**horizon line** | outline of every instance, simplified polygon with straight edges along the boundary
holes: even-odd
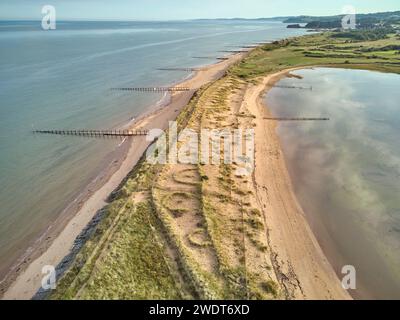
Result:
[[[184,18],[176,19],[126,19],[104,18],[65,18],[59,19],[59,21],[70,22],[78,21],[85,22],[95,21],[110,22],[160,22],[183,21],[187,21],[210,20],[268,20],[284,18],[301,17],[331,17],[340,16],[344,14],[324,15],[314,15],[300,14],[298,15],[284,15],[268,17],[260,17],[250,18],[240,17],[200,18],[192,18],[182,19]],[[25,18],[1,18],[0,16],[0,21],[41,21],[41,19]],[[365,12],[355,13],[357,14],[370,14],[389,13],[393,13],[400,12],[400,10],[396,10],[392,11],[387,11]]]

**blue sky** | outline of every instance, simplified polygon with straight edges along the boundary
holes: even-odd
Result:
[[[346,5],[353,5],[359,13],[400,10],[400,0],[335,0],[331,1],[313,0],[43,0],[0,0],[0,19],[41,19],[41,7],[47,4],[55,6],[58,19],[95,19],[130,20],[165,20],[207,18],[226,18],[239,17],[250,18],[295,15],[332,15],[342,13],[342,8]]]

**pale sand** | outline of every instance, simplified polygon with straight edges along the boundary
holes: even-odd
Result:
[[[255,134],[256,138],[256,166],[253,178],[256,187],[258,200],[263,207],[267,226],[269,227],[268,238],[275,254],[274,261],[275,272],[282,285],[292,291],[292,296],[286,298],[303,299],[351,299],[350,295],[342,287],[338,277],[325,256],[306,220],[304,213],[297,200],[293,190],[276,131],[277,122],[263,119],[265,117],[271,116],[262,98],[271,85],[295,69],[291,69],[269,75],[262,79],[259,84],[249,86],[246,92],[244,100],[250,112],[256,116]]]
[[[23,270],[19,273],[4,294],[2,299],[31,299],[37,292],[41,286],[41,281],[43,276],[42,271],[43,266],[48,265],[57,266],[71,251],[75,240],[90,222],[97,212],[107,204],[106,200],[111,193],[116,189],[137,163],[148,147],[150,143],[146,141],[145,137],[137,137],[133,139],[126,157],[117,171],[113,173],[105,183],[96,191],[92,194],[79,210],[69,221],[64,228],[55,238],[46,251],[36,258]],[[229,60],[225,60],[210,66],[205,67],[195,73],[193,77],[178,84],[193,89],[191,92],[182,92],[174,93],[171,98],[171,102],[166,106],[154,112],[135,123],[132,129],[138,128],[151,129],[155,128],[163,130],[167,128],[169,122],[174,120],[185,105],[189,102],[195,91],[202,86],[223,76],[226,70],[233,64],[242,59],[248,53],[231,55]]]

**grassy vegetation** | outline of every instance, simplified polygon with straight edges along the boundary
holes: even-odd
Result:
[[[153,208],[151,202],[145,200],[134,206],[131,197],[132,193],[147,189],[152,178],[156,171],[156,167],[147,165],[143,160],[136,168],[115,197],[114,201],[105,208],[105,217],[98,225],[93,235],[81,250],[75,259],[73,266],[59,282],[56,290],[50,298],[55,299],[178,299],[191,295],[177,280],[177,271],[166,252],[166,244]]]
[[[147,202],[140,204],[127,212],[119,225],[118,235],[107,243],[107,248],[97,260],[84,288],[77,296],[81,299],[179,299],[183,297],[182,292],[171,274],[168,261],[165,254],[163,245],[157,237],[154,230],[157,223],[152,212],[151,204]]]
[[[243,61],[231,69],[231,74],[247,80],[266,74],[275,72],[292,67],[320,65],[335,67],[358,68],[391,72],[400,73],[400,58],[396,50],[388,51],[381,49],[391,46],[396,49],[400,44],[399,36],[390,33],[386,38],[373,41],[358,41],[347,37],[339,38],[333,37],[336,33],[330,32],[321,34],[316,34],[279,41],[264,46],[255,50]]]
[[[394,11],[392,12],[384,12],[363,14],[357,13],[357,26],[362,29],[373,28],[377,26],[385,26],[400,25],[400,11]],[[314,25],[320,25],[326,28],[334,28],[341,27],[341,22],[344,15],[337,15],[335,16],[303,16],[291,17],[285,20],[285,23],[314,23]]]
[[[338,32],[333,33],[331,37],[334,38],[341,38],[350,39],[358,41],[371,41],[383,39],[387,39],[390,35],[395,33],[395,29],[388,27],[384,27],[386,28],[378,28],[361,30],[357,30]]]

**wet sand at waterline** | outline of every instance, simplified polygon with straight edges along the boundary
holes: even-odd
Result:
[[[283,280],[284,286],[295,292],[294,299],[351,299],[350,295],[343,289],[340,281],[324,254],[307,221],[304,213],[296,198],[287,169],[276,130],[276,121],[267,121],[263,118],[272,116],[271,115],[263,100],[262,96],[273,84],[286,76],[295,69],[289,69],[263,78],[260,84],[250,86],[246,93],[244,101],[250,110],[256,117],[256,125],[255,129],[256,139],[256,166],[253,178],[257,193],[257,197],[267,214],[266,220],[269,230],[269,241],[276,254],[275,264],[279,266],[277,277],[281,274],[290,275]]]
[[[280,122],[277,131],[296,195],[319,242],[338,275],[341,275],[342,267],[348,265],[354,266],[357,273],[356,290],[350,290],[354,298],[381,299],[400,299],[400,203],[398,195],[400,191],[399,176],[400,151],[398,141],[400,133],[398,102],[400,98],[398,91],[400,76],[396,74],[359,70],[315,68],[295,71],[298,78],[281,79],[280,85],[285,86],[307,87],[312,86],[313,90],[273,88],[265,98],[271,112],[276,117],[328,117],[331,121]]]

